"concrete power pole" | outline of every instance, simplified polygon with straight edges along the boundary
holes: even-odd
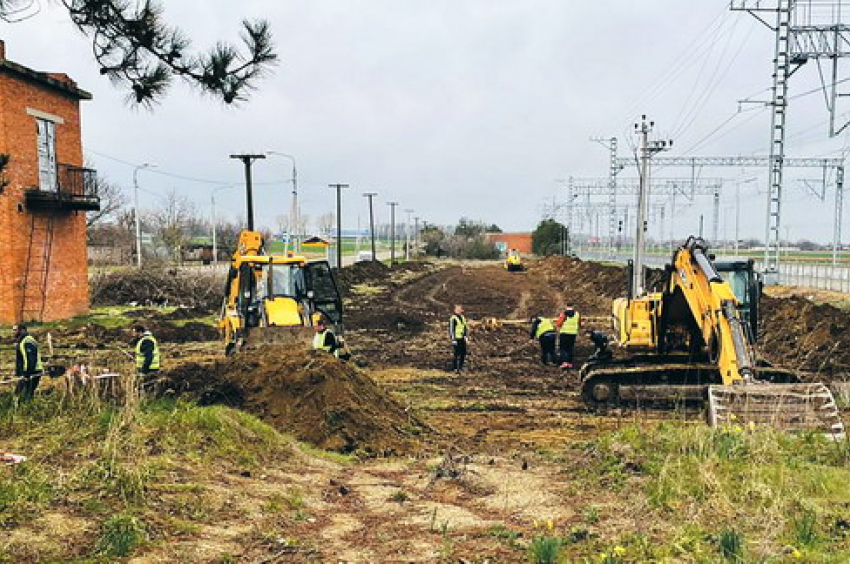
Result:
[[[650,141],[649,136],[654,126],[654,121],[646,122],[646,116],[642,116],[641,124],[635,124],[635,131],[640,137],[640,184],[638,194],[637,216],[631,290],[633,298],[643,295],[645,288],[644,272],[647,219],[647,207],[649,195],[650,179],[650,160],[654,154],[666,150],[672,146],[672,141]]]
[[[395,265],[395,240],[396,236],[395,229],[395,208],[399,205],[398,202],[388,202],[387,205],[389,205],[391,209],[390,235],[391,249],[391,257],[390,261],[391,265]]]
[[[329,187],[336,190],[337,223],[337,254],[336,258],[337,265],[337,269],[342,269],[342,233],[341,210],[341,194],[342,190],[350,186],[347,184],[329,184]]]
[[[254,229],[253,201],[252,188],[252,165],[255,160],[261,159],[265,159],[267,155],[261,154],[236,154],[229,157],[233,159],[241,160],[244,165],[245,174],[246,192],[247,220],[247,229],[253,231]]]
[[[374,214],[373,203],[373,199],[378,193],[364,193],[363,196],[368,198],[369,206],[370,228],[371,247],[372,257],[371,261],[377,261],[376,249],[375,232]]]
[[[407,215],[407,220],[405,226],[406,245],[405,252],[405,260],[411,260],[411,232],[410,234],[411,226],[411,214],[415,211],[412,209],[406,209],[404,210]]]

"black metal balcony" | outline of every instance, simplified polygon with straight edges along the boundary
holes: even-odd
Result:
[[[57,185],[55,190],[43,190],[39,188],[34,188],[26,191],[25,195],[27,208],[33,211],[98,211],[100,207],[100,198],[98,194],[98,184],[95,170],[87,168],[63,164],[59,164],[57,168]]]

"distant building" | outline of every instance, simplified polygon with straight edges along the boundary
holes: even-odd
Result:
[[[498,247],[502,252],[506,252],[511,249],[516,249],[522,254],[532,254],[532,233],[487,233],[486,236],[487,241],[492,243]]]
[[[5,43],[0,40],[0,155],[8,155],[9,162],[1,177],[7,184],[0,192],[0,247],[4,254],[0,277],[0,322],[55,320],[87,312],[89,307],[86,247],[86,211],[99,209],[99,199],[96,194],[94,172],[83,167],[80,121],[80,100],[91,100],[91,95],[78,87],[66,74],[38,72],[6,59]]]

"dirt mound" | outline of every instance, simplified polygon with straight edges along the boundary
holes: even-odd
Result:
[[[373,309],[368,307],[358,311],[354,318],[356,322],[351,325],[358,330],[367,330],[414,334],[421,332],[425,328],[426,323],[421,316],[417,316],[400,308],[395,307],[391,309]]]
[[[207,324],[194,321],[190,321],[182,325],[176,325],[168,323],[162,323],[154,322],[150,324],[150,328],[154,335],[162,342],[181,343],[194,342],[213,341],[219,339],[219,333],[217,329]]]
[[[390,268],[381,262],[369,261],[363,261],[343,268],[335,272],[336,280],[340,289],[343,294],[348,294],[352,287],[356,285],[370,282],[386,280],[390,274]]]
[[[419,435],[426,431],[426,427],[362,371],[329,355],[312,351],[295,351],[281,346],[266,346],[209,364],[187,364],[170,371],[166,376],[170,389],[195,398],[203,404],[222,403],[249,411],[281,430],[321,448],[347,453],[356,451],[371,455],[406,454],[416,450]]]
[[[216,311],[222,301],[223,276],[209,272],[168,270],[147,269],[133,270],[108,273],[94,278],[91,284],[91,297],[93,305],[106,305],[181,306],[209,313]]]
[[[850,314],[846,311],[827,304],[817,304],[800,297],[778,298],[762,296],[762,334],[759,348],[768,360],[778,366],[813,373],[809,378],[825,381],[850,379]]]

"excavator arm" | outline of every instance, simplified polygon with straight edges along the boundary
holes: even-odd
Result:
[[[711,360],[717,364],[723,383],[729,385],[742,381],[749,381],[753,378],[756,352],[749,338],[737,307],[738,301],[730,286],[719,274],[707,256],[701,240],[692,237],[674,254],[667,295],[674,295],[679,291],[686,302],[704,343],[708,349]]]

